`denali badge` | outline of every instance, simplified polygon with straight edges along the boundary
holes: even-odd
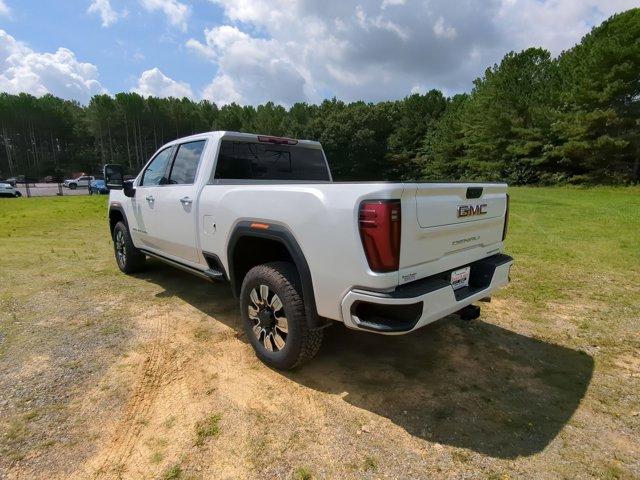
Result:
[[[487,204],[482,204],[480,205],[459,205],[457,208],[457,218],[487,214],[486,213]]]
[[[480,239],[480,236],[473,236],[471,237],[465,238],[454,241],[452,243],[454,246],[467,243],[476,241]]]

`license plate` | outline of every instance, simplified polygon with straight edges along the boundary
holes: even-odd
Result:
[[[451,284],[454,290],[460,289],[469,285],[470,267],[466,267],[461,269],[456,270],[451,273]]]

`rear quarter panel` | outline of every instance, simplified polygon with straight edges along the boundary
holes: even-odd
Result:
[[[297,241],[306,259],[311,273],[318,315],[341,321],[340,301],[347,291],[355,287],[383,290],[394,289],[398,283],[398,273],[377,274],[370,270],[362,247],[357,221],[359,205],[363,199],[384,199],[401,198],[404,186],[400,184],[369,183],[281,184],[249,184],[237,185],[217,184],[205,186],[201,192],[199,210],[201,246],[204,251],[218,254],[228,272],[227,244],[236,225],[243,221],[255,221],[278,224],[288,229]]]

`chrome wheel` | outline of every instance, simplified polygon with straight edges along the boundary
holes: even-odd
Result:
[[[280,351],[285,347],[288,333],[288,323],[284,311],[282,301],[276,293],[271,291],[267,285],[262,284],[255,288],[250,293],[250,300],[248,308],[248,316],[253,322],[253,333],[266,350],[271,352]]]
[[[126,265],[126,257],[125,242],[123,233],[121,230],[117,230],[115,238],[115,242],[116,254],[118,261],[121,265]]]

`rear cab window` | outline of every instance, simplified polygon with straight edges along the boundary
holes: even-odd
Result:
[[[244,141],[222,140],[215,171],[210,182],[229,180],[280,181],[294,181],[327,182],[331,181],[329,170],[321,149],[308,147],[300,145],[282,145]]]

